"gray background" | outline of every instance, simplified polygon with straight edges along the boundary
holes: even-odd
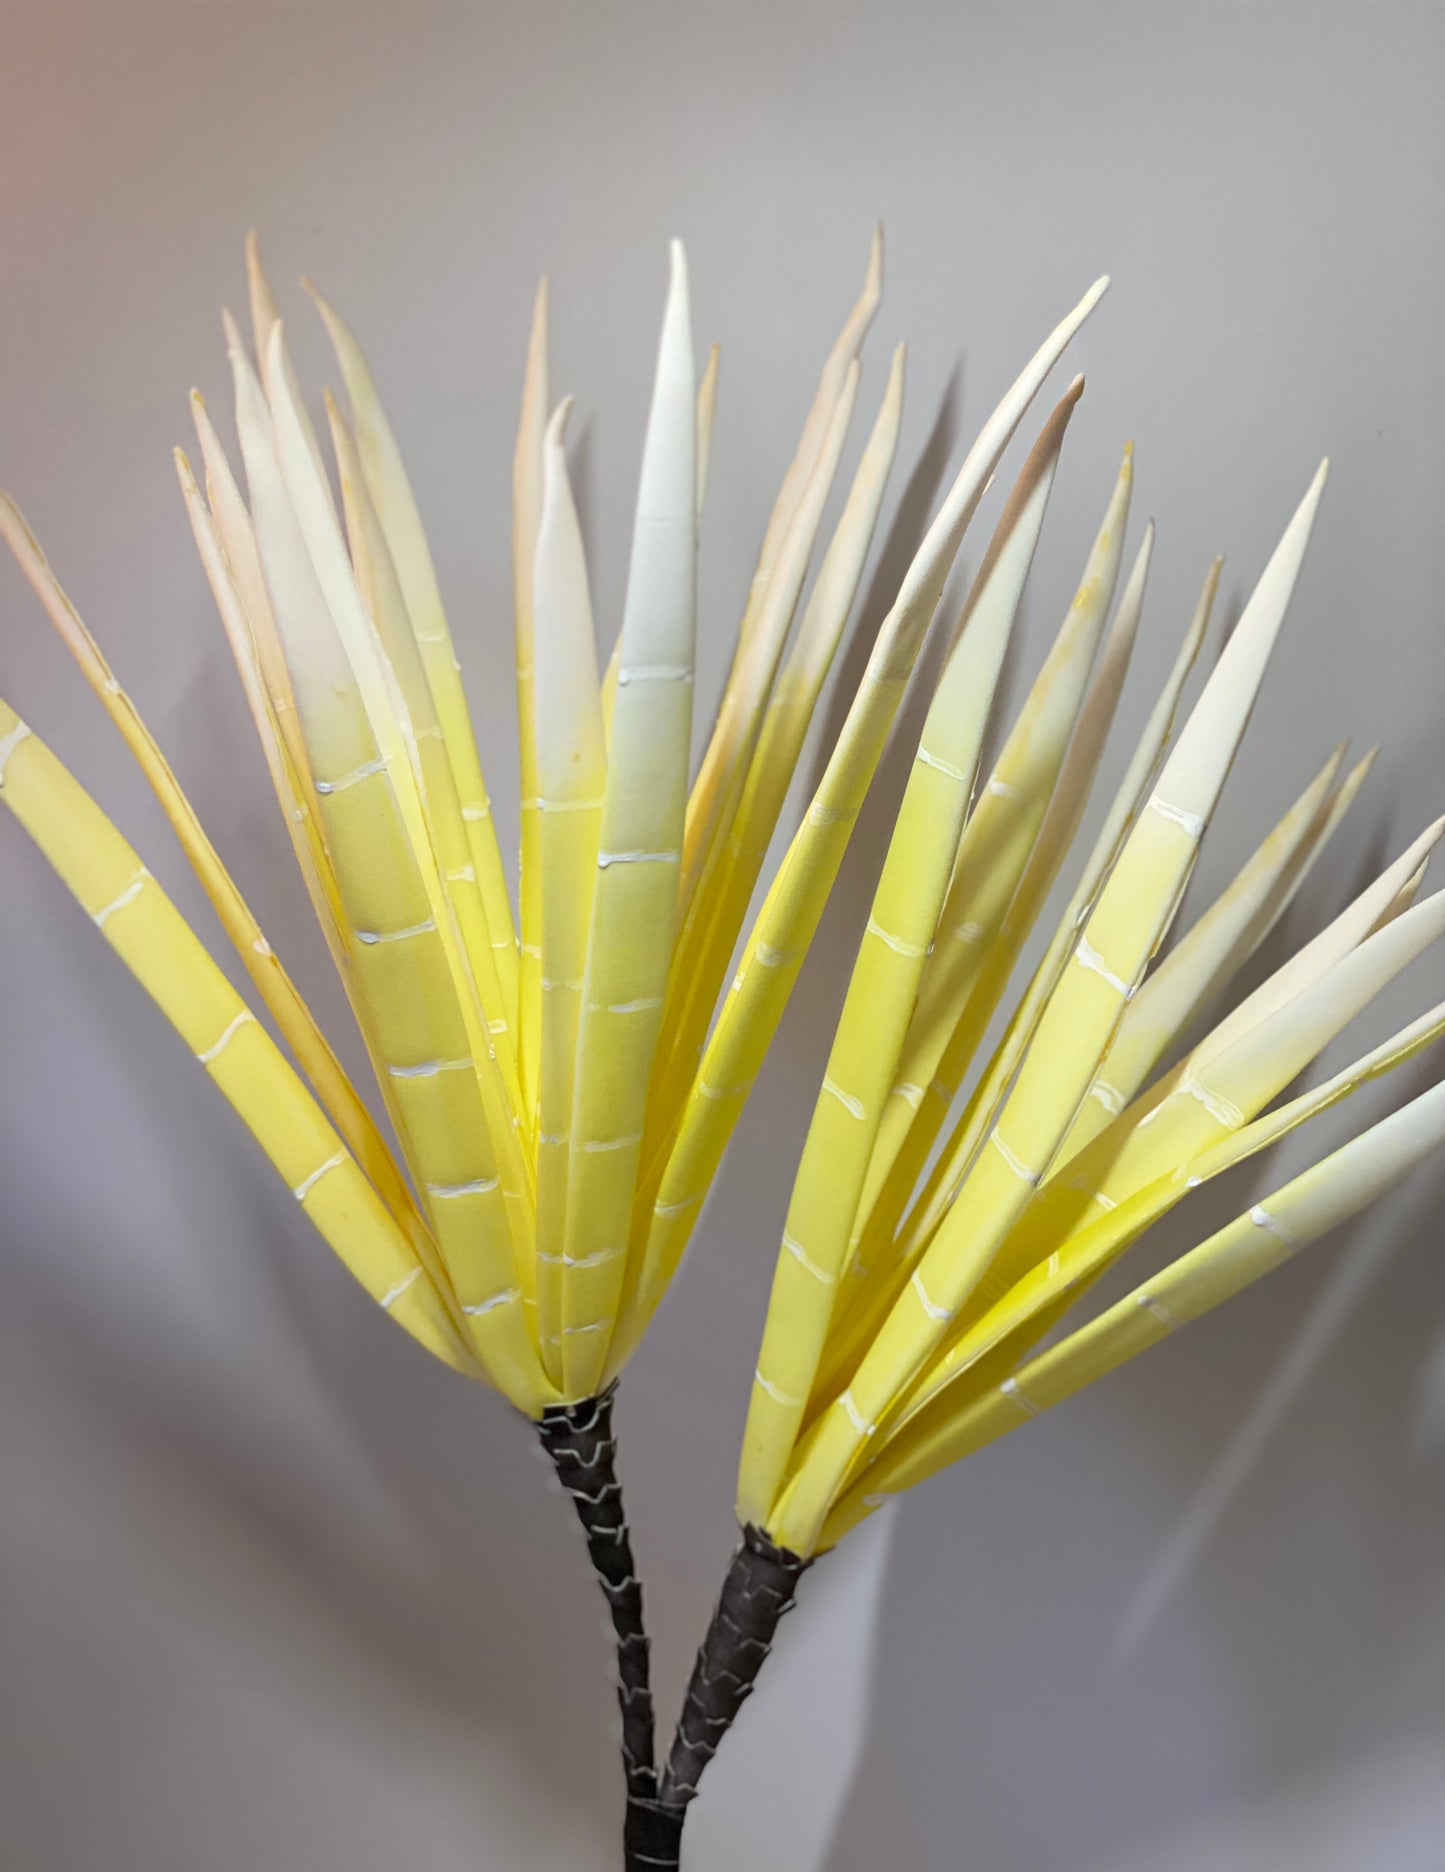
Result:
[[[225,405],[217,308],[242,301],[241,236],[258,222],[312,383],[325,356],[295,276],[316,275],[370,346],[426,509],[502,813],[513,809],[507,479],[525,321],[536,274],[555,275],[557,386],[579,394],[576,460],[602,630],[614,629],[668,234],[689,240],[699,345],[722,339],[723,379],[702,575],[713,672],[821,355],[855,290],[872,220],[887,221],[890,277],[864,380],[871,401],[898,336],[913,346],[892,540],[862,615],[874,624],[939,478],[1038,337],[1104,268],[1116,285],[1076,349],[1088,379],[1026,609],[1015,696],[1066,602],[1124,436],[1139,438],[1137,520],[1156,514],[1161,544],[1127,717],[1136,726],[1216,547],[1232,613],[1323,450],[1336,466],[1299,599],[1200,873],[1204,902],[1341,735],[1387,743],[1377,778],[1291,924],[1296,940],[1440,806],[1442,12],[1433,6],[837,6],[0,7],[0,464],[276,943],[361,1068],[288,856],[171,478],[192,381]],[[520,1422],[425,1359],[360,1297],[12,822],[0,823],[0,1217],[0,1547],[3,1860],[18,1872],[370,1872],[609,1867],[617,1790],[600,1608]],[[1361,1226],[1073,1407],[935,1483],[822,1567],[696,1812],[692,1866],[783,1872],[1134,1872],[1445,1867],[1445,1534],[1438,1435],[1445,1413],[1441,1177],[1426,1172]],[[619,1414],[665,1709],[672,1708],[730,1545],[733,1465],[788,1178],[866,898],[877,825],[866,832],[679,1284],[629,1378]],[[7,564],[0,686],[100,796],[208,937],[217,932],[124,751]],[[1434,998],[1440,967],[1427,960],[1357,1043]]]

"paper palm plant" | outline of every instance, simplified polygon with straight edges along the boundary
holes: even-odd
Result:
[[[116,828],[16,714],[0,702],[0,794],[249,1128],[326,1241],[384,1310],[453,1370],[488,1383],[533,1421],[582,1522],[616,1627],[631,1867],[677,1864],[685,1811],[806,1565],[881,1501],[1061,1398],[1249,1280],[1400,1174],[1445,1125],[1435,1094],[1364,1135],[1117,1307],[1040,1353],[1041,1341],[1132,1241],[1184,1194],[1425,1045],[1445,1019],[1431,1014],[1317,1090],[1266,1110],[1331,1037],[1445,922],[1437,900],[1411,906],[1435,827],[1327,929],[1186,1053],[1178,1045],[1279,919],[1365,777],[1335,754],[1226,893],[1151,974],[1284,614],[1319,490],[1312,489],[1171,753],[1180,696],[1204,634],[1217,567],[1055,937],[955,1116],[955,1099],[1078,832],[1141,619],[1149,533],[1115,607],[1133,471],[1127,454],[1074,605],[985,786],[976,786],[999,674],[1080,381],[1048,418],[1007,501],[936,682],[793,1192],[748,1427],[740,1499],[746,1537],[701,1654],[666,1773],[657,1772],[641,1600],[613,1457],[612,1390],[673,1278],[811,942],[972,518],[1028,406],[1103,290],[1101,281],[1048,337],[982,428],[881,625],[814,794],[745,937],[748,913],[822,687],[853,608],[899,436],[901,349],[810,588],[808,579],[859,391],[859,353],[880,298],[877,243],[864,288],[828,358],[767,528],[711,731],[693,760],[696,555],[716,388],[716,354],[696,381],[685,263],[676,246],[641,465],[626,602],[611,662],[601,667],[564,449],[568,402],[550,412],[546,290],[537,297],[515,456],[513,530],[522,853],[515,915],[452,640],[416,503],[368,367],[342,319],[320,298],[350,407],[325,400],[335,481],[296,383],[274,300],[251,247],[252,354],[227,319],[242,479],[195,396],[205,492],[177,452],[186,507],[303,878],[370,1055],[393,1145],[343,1071],[14,505],[0,497],[0,530],[154,789],[270,1020],[253,1013]]]
[[[184,501],[304,881],[370,1055],[395,1150],[343,1070],[13,502],[0,499],[0,530],[157,795],[294,1066],[106,815],[12,710],[0,703],[0,794],[259,1142],[324,1238],[382,1308],[448,1366],[489,1383],[533,1421],[580,1515],[616,1628],[630,1825],[648,1832],[657,1786],[643,1609],[612,1455],[611,1390],[673,1277],[809,945],[969,519],[1029,402],[1103,289],[1097,287],[1045,342],[987,424],[879,640],[821,783],[724,996],[730,963],[828,670],[852,610],[898,440],[903,384],[901,347],[805,605],[801,601],[859,390],[859,352],[880,300],[881,244],[875,240],[863,292],[831,351],[767,528],[714,725],[692,773],[695,562],[716,384],[716,353],[696,382],[685,261],[676,244],[642,460],[626,603],[610,666],[599,669],[583,545],[563,451],[568,402],[549,414],[546,283],[537,296],[515,457],[513,534],[521,802],[519,914],[514,914],[458,664],[417,506],[367,363],[345,324],[318,295],[351,407],[326,406],[338,499],[293,372],[283,329],[253,241],[248,252],[254,356],[226,317],[245,494],[199,396],[192,395],[206,490],[176,451]]]
[[[738,1511],[744,1534],[694,1674],[660,1794],[677,1824],[759,1668],[805,1568],[889,1499],[1039,1415],[1254,1281],[1385,1191],[1445,1138],[1445,1083],[1360,1133],[1080,1326],[1059,1328],[1126,1251],[1190,1193],[1413,1057],[1445,1030],[1444,1002],[1312,1088],[1275,1102],[1372,999],[1445,930],[1445,893],[1413,901],[1445,821],[1434,823],[1322,931],[1221,1016],[1232,983],[1285,911],[1355,796],[1374,757],[1347,770],[1339,747],[1217,900],[1157,963],[1253,705],[1296,580],[1326,476],[1321,466],[1177,737],[1182,690],[1202,641],[1220,569],[1212,565],[1180,650],[1057,926],[1014,1002],[993,1051],[981,1046],[1080,826],[1139,623],[1153,538],[1147,529],[1111,620],[1133,475],[1128,451],[1071,609],[989,773],[980,764],[996,686],[1078,385],[1055,410],[1003,513],[929,706],[837,1028],[788,1207],[742,1449]]]

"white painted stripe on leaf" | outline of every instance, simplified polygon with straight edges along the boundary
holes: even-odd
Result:
[[[687,1210],[701,1203],[704,1197],[700,1194],[681,1200],[668,1203],[657,1202],[654,1206],[654,1214],[661,1217],[670,1218],[683,1213]]]
[[[951,779],[964,783],[970,778],[962,768],[935,755],[921,745],[916,756],[917,762],[940,772]]]
[[[927,945],[920,946],[908,942],[904,939],[882,928],[871,916],[866,927],[868,933],[875,937],[896,953],[907,958],[923,958],[928,952]]]
[[[655,664],[651,665],[619,666],[617,673],[618,686],[624,687],[636,682],[653,681],[692,683],[694,672],[690,666]]]
[[[755,1373],[755,1381],[764,1392],[775,1401],[787,1407],[800,1407],[805,1400],[793,1396],[767,1379],[759,1369]]]
[[[116,898],[93,915],[93,920],[97,927],[103,928],[107,920],[114,914],[128,905],[136,899],[150,875],[146,867],[141,867],[126,888]]]
[[[384,1310],[389,1310],[420,1278],[423,1271],[419,1265],[380,1297],[379,1304]]]
[[[1201,838],[1207,821],[1200,814],[1176,806],[1154,795],[1149,802],[1149,808],[1162,818],[1179,825],[1195,839]]]
[[[433,918],[427,918],[416,924],[391,931],[382,932],[358,929],[354,931],[358,941],[368,946],[404,941],[435,931],[436,926]]]
[[[954,1311],[938,1304],[930,1297],[923,1283],[920,1271],[915,1271],[911,1280],[911,1284],[926,1314],[935,1321],[942,1323],[950,1322],[954,1317]]]
[[[364,780],[385,771],[385,762],[380,758],[375,758],[362,764],[350,772],[333,781],[317,780],[315,784],[318,794],[329,795],[346,790]]]
[[[1097,974],[1127,1000],[1132,999],[1134,988],[1107,965],[1104,959],[1085,937],[1081,937],[1075,949],[1075,958],[1081,966]]]
[[[425,1186],[428,1194],[440,1200],[449,1200],[474,1195],[486,1195],[499,1189],[500,1178],[494,1176],[490,1178],[480,1178],[456,1184],[437,1184],[429,1183]]]
[[[298,1201],[303,1202],[314,1186],[331,1171],[341,1166],[348,1161],[345,1150],[338,1152],[315,1169],[298,1185],[294,1187],[293,1193]]]
[[[17,721],[16,726],[0,740],[0,784],[2,784],[5,767],[14,751],[21,742],[32,735],[32,731],[24,721]]]
[[[1186,1074],[1177,1087],[1177,1095],[1192,1097],[1220,1124],[1231,1130],[1237,1129],[1244,1123],[1244,1115],[1240,1108],[1226,1097],[1206,1085],[1191,1075]]]
[[[802,1245],[790,1233],[784,1232],[782,1239],[782,1246],[808,1273],[825,1286],[832,1286],[836,1284],[836,1275],[830,1272],[810,1257]]]
[[[1271,1233],[1284,1243],[1292,1246],[1297,1245],[1297,1239],[1282,1221],[1262,1205],[1254,1205],[1250,1211],[1250,1220],[1258,1227]]]
[[[1034,1417],[1040,1414],[1038,1406],[1024,1394],[1012,1376],[1000,1384],[1000,1393],[1014,1403],[1027,1417]]]
[[[681,860],[680,850],[649,851],[639,850],[621,851],[599,851],[597,857],[598,869],[607,869],[616,865],[677,863]]]
[[[516,1288],[508,1288],[481,1302],[462,1306],[463,1313],[473,1317],[481,1317],[500,1307],[514,1302],[521,1298],[520,1290]]]
[[[250,1009],[242,1009],[228,1024],[213,1044],[195,1056],[199,1062],[208,1065],[224,1050],[239,1028],[249,1022],[254,1023],[256,1018]]]
[[[830,1077],[824,1077],[822,1090],[837,1100],[852,1117],[862,1121],[866,1116],[866,1109],[862,1101],[844,1090]]]
[[[1162,1302],[1158,1300],[1145,1291],[1140,1291],[1135,1297],[1137,1306],[1149,1313],[1169,1330],[1174,1330],[1180,1323],[1176,1315]]]
[[[409,1065],[389,1064],[387,1070],[391,1078],[422,1078],[434,1076],[442,1072],[472,1070],[473,1063],[470,1057],[447,1060],[436,1059]]]
[[[996,1127],[990,1135],[990,1140],[1013,1173],[1032,1187],[1038,1187],[1041,1180],[1040,1174],[1027,1166],[1005,1142]]]

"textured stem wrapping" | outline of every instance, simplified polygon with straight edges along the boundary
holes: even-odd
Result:
[[[794,1606],[797,1583],[811,1562],[775,1545],[759,1528],[748,1525],[726,1575],[719,1602],[697,1658],[662,1783],[661,1806],[681,1816],[696,1793],[698,1781],[749,1694],[770,1650],[779,1619]],[[676,1859],[658,1862],[672,1866]]]
[[[649,1645],[644,1626],[642,1601],[615,1463],[616,1443],[611,1427],[615,1387],[574,1405],[548,1407],[537,1426],[541,1443],[574,1507],[583,1528],[593,1568],[607,1601],[615,1634],[619,1699],[622,1721],[621,1749],[627,1785],[630,1839],[635,1804],[654,1805],[658,1791],[654,1752],[654,1718],[649,1676]],[[655,1860],[660,1865],[676,1864],[676,1858]]]
[[[624,1872],[674,1872],[680,1865],[682,1835],[687,1810],[685,1806],[667,1806],[657,1799],[645,1799],[629,1796],[624,1834]]]

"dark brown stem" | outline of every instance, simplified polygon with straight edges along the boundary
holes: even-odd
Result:
[[[663,1808],[681,1817],[696,1793],[700,1778],[750,1692],[770,1649],[780,1619],[794,1606],[797,1583],[811,1562],[775,1545],[759,1528],[748,1526],[730,1564],[715,1613],[696,1661],[658,1797]]]
[[[629,1797],[624,1835],[624,1872],[675,1872],[680,1866],[682,1835],[687,1810],[685,1806],[667,1807],[659,1800],[642,1800]]]
[[[631,1833],[634,1805],[644,1810],[656,1803],[658,1793],[648,1639],[644,1628],[642,1600],[615,1462],[616,1442],[611,1428],[615,1386],[595,1397],[576,1404],[546,1409],[538,1426],[541,1443],[573,1505],[583,1528],[593,1568],[607,1601],[615,1634],[619,1702],[622,1720],[621,1748],[628,1795],[628,1826]],[[676,1864],[662,1857],[655,1864]]]

